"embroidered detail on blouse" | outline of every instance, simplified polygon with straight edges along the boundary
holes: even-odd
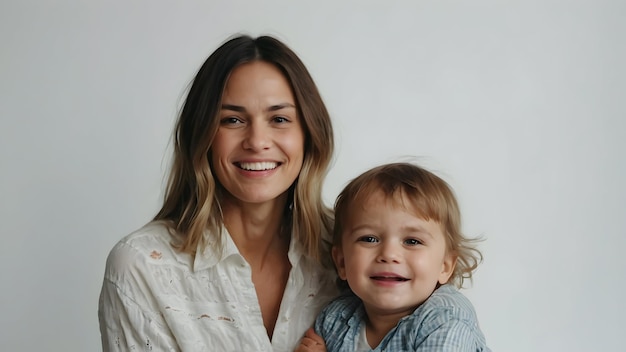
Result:
[[[161,259],[162,255],[162,253],[157,251],[158,250],[153,250],[150,255],[152,257],[150,258],[157,259]]]

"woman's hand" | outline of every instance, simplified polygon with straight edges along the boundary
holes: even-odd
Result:
[[[326,347],[323,338],[316,334],[313,328],[309,328],[306,332],[299,345],[296,347],[295,352],[326,352]]]

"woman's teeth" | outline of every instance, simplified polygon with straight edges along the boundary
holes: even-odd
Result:
[[[238,164],[239,167],[245,170],[252,171],[259,171],[270,170],[275,168],[278,166],[278,162],[242,162]]]

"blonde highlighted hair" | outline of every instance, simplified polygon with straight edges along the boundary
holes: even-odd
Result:
[[[294,52],[277,39],[267,36],[255,38],[242,35],[228,40],[213,52],[200,68],[193,81],[177,122],[174,133],[174,155],[164,202],[154,221],[164,221],[176,237],[175,246],[184,252],[195,254],[198,247],[203,248],[210,242],[218,246],[223,244],[222,233],[223,219],[220,206],[220,193],[225,192],[214,175],[210,161],[211,147],[219,125],[218,113],[220,109],[223,90],[232,71],[242,64],[254,61],[262,61],[273,65],[279,69],[290,84],[296,101],[297,110],[305,132],[304,161],[298,178],[288,191],[293,198],[288,201],[282,226],[285,232],[293,233],[293,238],[303,246],[307,255],[318,260],[326,256],[322,243],[322,235],[332,232],[332,213],[324,204],[321,193],[323,182],[332,157],[334,145],[333,132],[330,117],[316,86],[306,67]],[[205,232],[213,237],[206,239]]]
[[[465,280],[471,280],[474,271],[483,258],[481,253],[476,247],[476,242],[481,240],[467,238],[461,231],[461,215],[457,200],[452,189],[444,180],[432,173],[416,165],[409,163],[391,163],[376,167],[367,171],[351,181],[340,194],[335,203],[335,222],[333,234],[333,242],[334,246],[340,246],[345,224],[355,204],[363,204],[371,194],[377,191],[382,191],[384,195],[390,199],[398,202],[407,209],[415,209],[419,217],[439,223],[446,239],[446,250],[457,258],[455,268],[448,282],[462,288]],[[403,200],[407,200],[410,204],[402,204]]]

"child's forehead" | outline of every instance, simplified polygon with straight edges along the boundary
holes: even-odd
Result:
[[[428,209],[424,209],[425,202],[420,203],[419,198],[410,196],[400,189],[389,193],[379,190],[366,194],[362,194],[359,198],[354,198],[355,202],[350,206],[347,215],[344,219],[345,230],[357,224],[363,226],[364,223],[368,223],[372,226],[380,226],[385,223],[380,221],[385,218],[377,218],[375,214],[382,212],[406,213],[415,219],[419,219],[425,223],[432,223],[436,225],[443,234],[444,232],[444,226],[436,215],[428,215]],[[421,228],[422,225],[414,225],[417,223],[411,222],[411,228]],[[376,219],[370,219],[371,215]],[[437,231],[432,233],[438,233]]]
[[[396,189],[388,192],[378,189],[366,194],[361,193],[360,199],[357,199],[358,203],[363,205],[363,207],[369,207],[382,205],[389,207],[396,208],[410,213],[414,213],[417,217],[424,218],[423,210],[418,197],[412,196],[402,189]]]

